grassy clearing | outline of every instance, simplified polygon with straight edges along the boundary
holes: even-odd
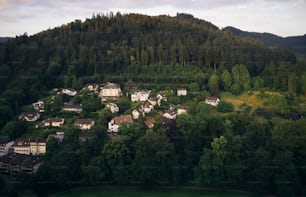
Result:
[[[247,92],[245,92],[239,95],[233,95],[229,93],[222,93],[221,96],[221,100],[228,101],[226,102],[230,102],[234,105],[235,109],[235,110],[239,110],[240,106],[241,106],[244,104],[246,104],[252,107],[252,111],[253,111],[257,108],[268,107],[270,107],[265,104],[268,102],[269,102],[269,98],[266,97],[260,98],[260,92],[258,91],[253,91],[251,95]],[[281,95],[280,93],[268,91],[265,91],[264,94],[269,96],[272,95]]]

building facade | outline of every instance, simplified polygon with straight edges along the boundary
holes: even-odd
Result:
[[[17,138],[12,147],[14,153],[29,155],[36,155],[45,154],[46,152],[46,140],[45,140],[42,138],[19,138],[18,140]]]

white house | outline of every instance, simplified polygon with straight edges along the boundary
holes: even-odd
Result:
[[[216,97],[206,97],[205,102],[205,103],[213,106],[217,106],[220,101],[220,99]]]
[[[149,99],[149,98],[151,91],[149,90],[144,90],[140,91],[137,91],[131,94],[131,101],[134,102],[143,101],[141,102],[146,101]]]
[[[154,108],[154,107],[151,103],[147,101],[148,102],[142,102],[137,108],[132,111],[133,120],[134,119],[138,119],[141,114],[144,118],[145,114],[146,114],[151,112]]]
[[[187,114],[187,107],[185,106],[178,106],[177,109],[177,115],[186,114]]]
[[[8,136],[0,136],[0,157],[8,154],[9,152],[10,146],[11,148],[14,143],[13,140],[12,142]]]
[[[106,105],[106,109],[107,107],[112,113],[116,113],[119,112],[119,108],[117,104],[113,103],[107,103]]]
[[[36,112],[22,112],[19,116],[18,118],[21,120],[29,122],[33,122],[37,121],[40,117],[40,114]]]
[[[81,104],[75,105],[77,104],[69,103],[64,103],[64,105],[62,109],[63,111],[68,112],[76,112],[78,113],[82,112],[82,108]]]
[[[98,84],[90,83],[91,84],[86,84],[82,90],[85,91],[83,90],[88,90],[93,92],[97,92],[99,88],[99,85]]]
[[[74,123],[74,125],[78,127],[82,130],[88,130],[92,128],[95,124],[95,121],[91,119],[76,119]]]
[[[44,102],[39,100],[37,102],[33,103],[32,102],[33,109],[34,109],[40,112],[44,112]]]
[[[71,88],[65,88],[67,89],[62,89],[62,93],[67,95],[70,96],[75,96],[77,93],[77,91]]]
[[[123,115],[116,117],[111,120],[108,124],[108,132],[113,133],[117,133],[119,129],[121,124],[126,123],[132,123],[133,121],[132,116],[130,115]]]
[[[158,94],[156,98],[157,98],[157,104],[160,106],[161,105],[161,101],[166,101],[167,103],[167,96],[164,94]]]
[[[34,155],[45,154],[46,152],[46,140],[42,138],[18,138],[20,139],[16,139],[16,140],[12,147],[14,152],[14,153],[30,155]]]
[[[142,115],[144,116],[143,112],[139,111],[138,107],[136,110],[135,108],[132,112],[132,115],[133,119],[137,119],[141,116],[139,115]]]
[[[161,115],[169,119],[174,119],[172,120],[176,119],[176,115],[177,115],[175,110],[173,110],[169,109],[171,110],[167,110]]]
[[[64,123],[64,119],[62,118],[55,117],[57,118],[49,118],[47,119],[42,122],[44,126],[49,127],[47,126],[54,127],[61,127]]]
[[[187,92],[186,88],[177,88],[177,96],[187,96]]]
[[[116,100],[120,99],[119,98],[122,94],[122,92],[120,86],[117,84],[108,82],[107,84],[102,87],[100,92],[99,95],[102,100],[103,101]]]

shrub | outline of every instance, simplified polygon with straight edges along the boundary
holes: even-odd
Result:
[[[232,103],[224,101],[220,101],[218,105],[217,106],[217,111],[220,112],[224,113],[228,112],[232,112],[234,111],[234,107]]]

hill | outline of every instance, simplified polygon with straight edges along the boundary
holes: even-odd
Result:
[[[267,33],[263,33],[251,32],[243,31],[234,27],[227,27],[223,29],[227,31],[228,31],[234,34],[234,35],[247,37],[258,40],[263,42],[269,47],[281,47],[286,49],[298,55],[300,55],[306,57],[306,34],[302,36],[281,37],[273,34]]]
[[[195,18],[191,15],[181,13],[174,17],[164,15],[158,16],[149,16],[137,14],[110,14],[94,15],[91,19],[87,19],[83,22],[79,20],[51,29],[44,31],[30,37],[25,34],[10,40],[0,48],[0,90],[1,96],[0,105],[7,110],[2,110],[5,116],[11,113],[17,114],[23,104],[33,102],[45,91],[58,87],[71,87],[79,90],[85,83],[108,81],[123,83],[130,79],[135,82],[144,83],[183,83],[187,84],[194,83],[193,89],[209,90],[208,83],[211,74],[217,72],[218,76],[217,80],[221,79],[222,72],[226,70],[231,71],[234,66],[240,64],[247,68],[247,74],[256,79],[256,84],[282,90],[287,90],[288,73],[293,72],[299,78],[303,72],[303,67],[296,64],[296,58],[294,54],[280,48],[268,48],[258,41],[240,36],[235,36],[226,31],[222,31],[209,22]],[[240,90],[238,83],[234,90]],[[224,84],[219,82],[221,89]]]

